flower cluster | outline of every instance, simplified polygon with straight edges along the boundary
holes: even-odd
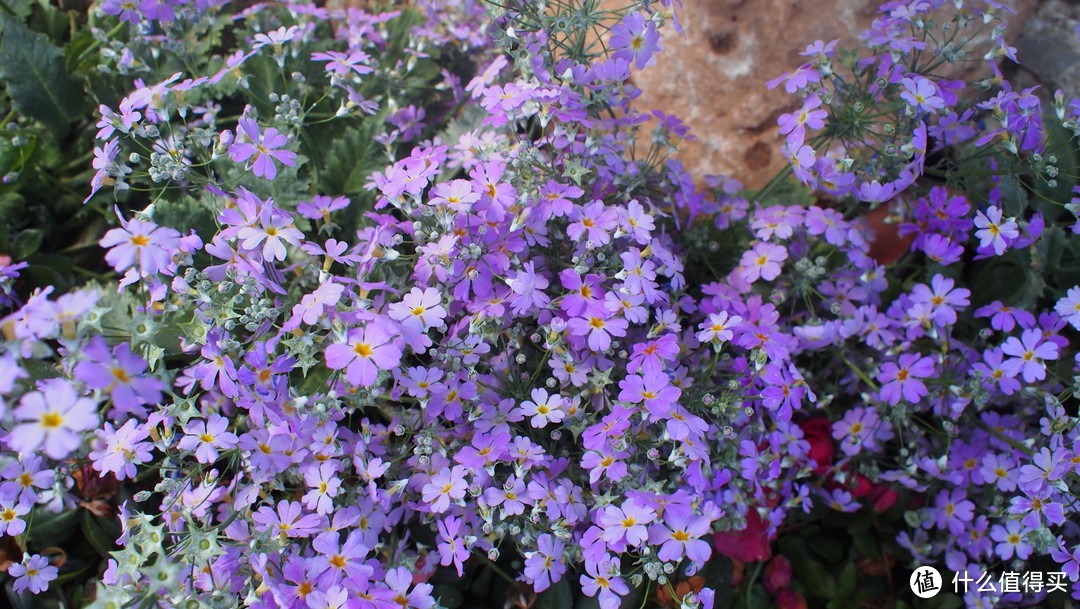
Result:
[[[1074,400],[1080,363],[1070,337],[1080,326],[1080,278],[1062,272],[1077,264],[1062,211],[1027,199],[1019,174],[1057,171],[1035,95],[1004,90],[991,107],[1000,127],[979,125],[959,82],[933,76],[959,54],[962,27],[993,18],[993,2],[963,9],[949,22],[928,18],[944,2],[888,2],[865,41],[874,56],[852,62],[853,82],[838,77],[836,43],[810,45],[807,64],[774,82],[806,95],[802,110],[779,119],[796,177],[827,195],[803,202],[711,175],[702,189],[671,154],[688,131],[674,117],[637,110],[631,75],[653,63],[672,2],[640,3],[614,13],[580,11],[577,3],[508,2],[494,7],[464,0],[376,15],[291,4],[228,15],[216,4],[105,4],[117,30],[228,34],[236,49],[192,61],[176,46],[156,52],[155,76],[100,107],[88,205],[119,224],[100,234],[101,264],[122,277],[117,284],[33,291],[21,302],[13,285],[24,265],[0,258],[0,412],[6,458],[0,469],[0,533],[20,542],[24,557],[7,568],[16,592],[40,593],[75,570],[53,557],[37,519],[77,512],[94,532],[121,523],[104,567],[85,587],[93,606],[426,609],[451,602],[438,582],[488,569],[543,595],[574,587],[606,609],[658,588],[682,608],[713,608],[719,591],[686,583],[722,555],[737,564],[771,559],[772,541],[819,514],[904,512],[909,524],[895,540],[920,564],[942,560],[954,572],[1042,558],[1080,582],[1075,478],[1080,474],[1080,439]],[[912,249],[904,265],[888,266],[854,200],[887,204]],[[932,140],[942,147],[973,146],[990,169],[969,180],[957,166],[947,186],[926,181]],[[765,587],[784,607],[806,602],[779,556],[766,570]],[[1050,593],[972,590],[967,606],[1043,602]],[[1025,290],[994,282],[1011,270],[1024,270]],[[1012,53],[995,28],[988,59]],[[1077,117],[1063,109],[1057,120],[1067,130]]]

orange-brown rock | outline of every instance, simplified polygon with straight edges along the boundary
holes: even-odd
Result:
[[[841,39],[842,43],[851,43],[870,25],[881,2],[873,0],[684,0],[680,14],[686,37],[665,27],[664,48],[655,65],[635,74],[633,82],[645,92],[637,101],[641,109],[658,109],[682,118],[699,140],[682,145],[679,157],[698,179],[707,174],[726,174],[751,187],[763,185],[785,162],[779,150],[782,139],[775,123],[780,114],[796,109],[801,101],[781,89],[767,90],[764,83],[798,66],[803,58],[797,55],[815,40]],[[1010,37],[1038,2],[1034,0],[1019,0],[1020,10],[1010,20]]]

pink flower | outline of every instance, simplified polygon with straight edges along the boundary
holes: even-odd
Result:
[[[370,323],[362,328],[350,328],[347,342],[330,345],[325,353],[327,367],[335,370],[346,369],[347,378],[351,384],[367,387],[374,385],[379,370],[390,370],[401,362],[402,352],[392,341],[391,337],[377,323]]]

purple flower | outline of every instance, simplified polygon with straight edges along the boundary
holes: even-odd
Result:
[[[1003,560],[1009,560],[1015,555],[1018,559],[1025,560],[1031,555],[1034,548],[1023,540],[1028,531],[1018,520],[1009,520],[1005,525],[995,524],[992,529],[990,535],[991,539],[998,542],[994,549],[998,556]]]
[[[971,521],[974,516],[974,503],[966,499],[966,492],[960,489],[954,489],[951,493],[947,490],[943,490],[938,494],[935,505],[936,511],[936,526],[940,529],[947,529],[954,535],[961,535],[966,529],[966,523]]]
[[[567,327],[570,331],[572,336],[587,336],[588,347],[593,351],[604,352],[611,346],[611,336],[620,337],[625,336],[629,324],[626,320],[615,318],[605,318],[607,316],[591,315],[587,317],[573,317],[567,323]]]
[[[931,376],[934,372],[935,368],[933,359],[917,353],[900,355],[899,364],[892,362],[884,363],[876,379],[883,384],[880,390],[880,397],[891,405],[897,405],[902,399],[915,404],[929,393],[925,385],[920,379]]]
[[[432,476],[430,480],[421,490],[423,500],[431,505],[431,511],[435,513],[442,513],[449,509],[451,501],[459,501],[464,499],[468,485],[466,478],[468,471],[465,467],[458,465],[450,469],[441,471]]]
[[[96,336],[83,349],[87,358],[77,364],[74,370],[75,377],[87,384],[89,388],[101,390],[109,394],[117,411],[121,413],[143,415],[146,410],[143,405],[160,403],[162,396],[162,391],[166,388],[164,383],[158,379],[145,373],[148,366],[145,360],[131,352],[130,344],[122,342],[110,352],[103,338]]]
[[[106,443],[105,447],[90,453],[94,469],[100,472],[102,477],[107,473],[113,473],[117,479],[134,478],[137,473],[136,466],[152,460],[153,445],[143,441],[151,435],[144,425],[139,425],[136,419],[130,419],[118,430],[114,430],[111,423],[106,422],[104,429],[97,432],[98,436]]]
[[[603,530],[603,538],[607,543],[609,548],[617,552],[623,551],[627,544],[635,548],[639,546],[647,540],[649,536],[647,525],[656,519],[656,512],[651,508],[639,505],[635,500],[628,499],[619,506],[611,505],[604,507],[599,516],[599,523]]]
[[[655,524],[651,527],[648,542],[652,544],[661,544],[657,556],[660,560],[678,562],[684,557],[699,565],[703,565],[711,555],[711,545],[702,538],[711,532],[711,522],[710,517],[674,510],[665,513],[663,524]]]
[[[43,490],[52,488],[55,481],[55,474],[53,469],[42,469],[42,458],[36,455],[29,455],[21,461],[13,461],[4,469],[2,474],[4,481],[0,486],[0,498],[15,500],[20,503],[29,505],[37,502],[39,495],[35,488]]]
[[[525,416],[530,418],[531,425],[535,428],[543,428],[550,422],[559,423],[567,416],[564,408],[567,404],[566,400],[557,393],[549,394],[545,388],[534,388],[531,392],[531,400],[523,401],[521,407],[521,413]]]
[[[242,240],[240,245],[244,250],[253,251],[262,244],[261,254],[267,260],[272,261],[276,260],[284,261],[287,255],[285,242],[295,246],[299,246],[304,236],[302,232],[294,226],[292,220],[289,216],[274,209],[271,205],[266,205],[260,215],[259,223],[240,228],[236,235],[237,239]]]
[[[978,229],[975,233],[975,237],[980,239],[980,248],[992,248],[995,254],[1000,256],[1004,253],[1009,241],[1019,237],[1019,227],[1013,218],[1004,218],[1001,209],[995,206],[990,206],[985,214],[981,211],[976,212],[974,224]]]
[[[447,313],[441,305],[441,295],[436,289],[428,287],[422,290],[415,286],[403,299],[400,303],[391,304],[388,310],[389,317],[405,325],[424,331],[430,328],[442,326]]]
[[[634,374],[629,375],[619,382],[620,391],[618,398],[621,402],[640,403],[650,414],[650,419],[657,420],[665,418],[670,414],[672,406],[676,403],[682,393],[681,389],[670,384],[668,377],[662,373],[647,373],[643,375]]]
[[[612,59],[624,59],[629,62],[633,62],[639,70],[656,62],[653,54],[661,51],[663,47],[658,29],[653,21],[646,21],[645,16],[642,12],[636,11],[626,15],[620,23],[612,26],[611,31],[610,46],[613,51]]]
[[[1006,355],[1013,356],[1004,363],[1012,370],[1013,374],[1021,373],[1025,382],[1033,383],[1046,377],[1046,367],[1042,360],[1053,360],[1058,359],[1058,345],[1050,341],[1043,342],[1043,333],[1037,329],[1029,329],[1024,331],[1021,338],[1009,337],[1001,347],[1001,351]]]
[[[1000,301],[994,301],[988,305],[981,307],[974,312],[975,317],[991,317],[991,327],[1002,332],[1011,332],[1018,322],[1024,328],[1029,328],[1035,325],[1036,319],[1032,314],[1024,310],[1006,306]]]
[[[710,314],[708,319],[699,325],[700,332],[696,333],[696,338],[703,343],[708,342],[715,342],[719,344],[732,340],[733,335],[731,328],[737,326],[742,323],[742,318],[736,315],[729,318],[727,311],[722,311],[717,314]]]
[[[1050,524],[1060,525],[1064,524],[1066,520],[1062,504],[1057,502],[1051,501],[1047,496],[1015,496],[1011,498],[1008,513],[1022,516],[1021,523],[1029,529],[1037,529],[1042,526],[1043,518]]]
[[[390,370],[401,362],[402,352],[392,341],[391,336],[377,323],[369,323],[363,327],[350,329],[346,343],[334,343],[325,350],[326,365],[333,370],[346,369],[346,376],[351,384],[368,387],[375,384],[379,370]]]
[[[11,449],[27,455],[43,446],[45,454],[55,460],[62,460],[82,443],[80,432],[95,428],[99,422],[94,401],[78,395],[70,382],[62,379],[51,379],[38,382],[38,390],[25,394],[12,415],[22,423],[15,426],[5,439]]]
[[[4,500],[0,502],[0,534],[2,534],[14,537],[23,533],[26,529],[26,522],[22,517],[29,513],[31,506],[22,503],[18,503],[11,500]]]
[[[108,231],[99,242],[100,247],[110,248],[105,257],[106,261],[117,271],[123,271],[137,265],[142,276],[147,277],[168,269],[172,255],[179,247],[181,234],[172,228],[160,227],[154,223],[135,219],[124,220],[117,207],[116,213],[121,223],[121,228],[115,228]]]
[[[779,85],[781,82],[785,83],[785,90],[789,93],[794,93],[798,90],[805,87],[812,82],[819,82],[821,79],[821,73],[809,63],[805,63],[793,71],[785,74],[775,79],[766,82],[766,88],[772,89]]]
[[[463,520],[454,516],[448,516],[437,521],[438,529],[438,541],[436,547],[440,555],[440,565],[445,566],[454,565],[460,578],[463,573],[463,563],[470,558],[470,551],[462,533]]]
[[[930,80],[918,74],[911,78],[904,78],[901,82],[904,90],[900,95],[901,99],[905,100],[911,109],[931,112],[945,107],[945,101],[938,93],[937,86]]]
[[[219,458],[218,450],[227,450],[237,447],[238,438],[234,433],[227,431],[229,424],[228,419],[219,415],[211,415],[207,420],[197,419],[189,422],[183,426],[184,436],[177,445],[180,450],[194,450],[197,461],[201,463],[212,463]]]
[[[11,564],[8,569],[8,575],[15,578],[12,585],[13,591],[17,594],[27,590],[32,594],[39,594],[47,589],[50,582],[58,578],[58,568],[51,565],[46,557],[35,554],[26,554],[22,563]]]
[[[619,565],[615,562],[608,560],[598,562],[586,559],[585,564],[586,573],[582,574],[579,579],[582,591],[588,597],[598,597],[600,609],[618,609],[621,605],[621,597],[629,594],[629,589],[620,576]]]
[[[316,514],[305,514],[303,508],[299,502],[283,501],[278,502],[276,511],[268,506],[263,506],[250,517],[257,524],[257,530],[264,531],[273,528],[273,533],[282,537],[299,538],[307,537],[320,529],[324,519]]]
[[[1066,296],[1062,297],[1055,305],[1055,311],[1075,328],[1080,330],[1080,286],[1074,286],[1067,291]]]
[[[288,143],[287,136],[278,132],[275,128],[269,128],[264,132],[260,133],[259,127],[255,120],[250,118],[241,118],[238,123],[238,129],[246,139],[237,141],[230,146],[229,151],[231,158],[234,162],[245,162],[251,159],[253,174],[257,177],[263,177],[268,180],[273,180],[277,174],[277,169],[274,160],[291,167],[295,166],[296,153],[279,149]]]
[[[782,262],[788,258],[787,249],[781,245],[765,242],[761,242],[754,246],[751,250],[744,253],[740,262],[739,271],[740,277],[747,282],[752,283],[760,278],[769,282],[779,276]]]
[[[969,304],[970,291],[965,288],[954,288],[954,280],[938,274],[931,279],[931,287],[924,284],[915,285],[911,293],[911,303],[916,304],[925,304],[929,306],[932,319],[939,325],[951,325],[956,323],[957,319],[956,308],[965,307]]]
[[[609,243],[611,238],[609,232],[617,227],[619,219],[619,213],[614,209],[607,208],[601,201],[595,201],[585,207],[577,207],[571,212],[570,217],[573,221],[567,228],[567,233],[574,241],[580,241],[584,235],[587,240],[597,246]]]
[[[313,53],[311,57],[312,61],[324,61],[328,62],[325,67],[326,71],[331,72],[342,78],[346,77],[350,71],[357,75],[372,73],[374,69],[364,64],[372,58],[362,51],[355,51],[348,53],[333,51]]]

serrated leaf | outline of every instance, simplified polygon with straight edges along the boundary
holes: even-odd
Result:
[[[376,154],[380,147],[374,141],[376,120],[367,120],[359,127],[347,129],[341,136],[334,140],[325,156],[319,176],[319,187],[321,192],[332,195],[348,195],[362,192],[369,175],[386,163],[380,161]]]
[[[62,53],[45,35],[31,31],[20,21],[6,15],[0,15],[0,25],[4,29],[0,39],[0,79],[6,81],[8,94],[18,112],[60,130],[80,115],[85,97],[77,83],[66,70]]]

